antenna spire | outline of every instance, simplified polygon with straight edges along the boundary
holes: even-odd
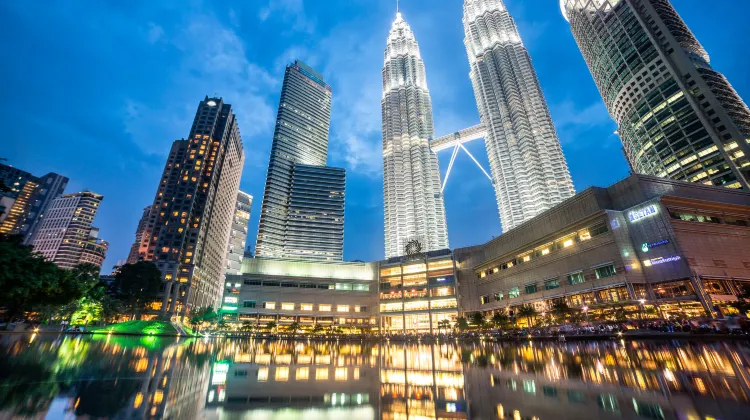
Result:
[[[396,0],[396,10],[398,14],[399,12],[399,0]]]

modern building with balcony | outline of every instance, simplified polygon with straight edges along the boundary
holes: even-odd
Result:
[[[447,321],[452,325],[458,315],[456,279],[453,255],[449,249],[416,254],[417,255],[390,258],[379,263],[379,292],[380,308],[379,326],[382,333],[437,333]]]
[[[549,313],[558,302],[583,310],[586,314],[622,310],[638,313],[647,309],[663,317],[699,316],[706,314],[720,317],[733,309],[725,305],[750,289],[750,193],[736,190],[640,175],[633,175],[607,188],[591,187],[501,236],[483,245],[455,250],[461,310],[464,314],[479,311],[489,314],[503,310],[513,317],[522,305],[532,305],[539,314]]]
[[[224,317],[227,321],[264,328],[271,322],[282,328],[297,322],[301,328],[307,330],[319,325],[327,330],[331,328],[352,332],[376,328],[377,302],[376,286],[377,263],[312,261],[275,258],[249,258],[242,261],[242,275],[227,275],[222,306]]]

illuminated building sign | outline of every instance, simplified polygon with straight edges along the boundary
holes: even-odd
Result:
[[[641,248],[643,252],[647,252],[652,248],[653,248],[670,243],[669,242],[669,240],[663,240],[652,243],[643,243]]]
[[[643,261],[644,266],[648,267],[650,266],[662,264],[671,262],[675,262],[681,260],[681,256],[670,256],[668,257],[661,257]]]
[[[628,213],[628,217],[631,223],[635,222],[641,219],[652,216],[658,213],[658,209],[656,205],[653,204],[638,210],[631,211]]]
[[[234,303],[234,304],[238,303],[238,298],[236,297],[225,297],[224,300],[225,303]]]

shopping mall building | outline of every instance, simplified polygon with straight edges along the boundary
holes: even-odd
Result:
[[[227,276],[223,307],[227,319],[262,326],[267,323],[336,326],[348,332],[368,329],[391,333],[437,332],[459,317],[479,311],[485,313],[504,312],[514,316],[522,305],[532,305],[540,317],[551,313],[556,302],[564,302],[570,310],[599,318],[681,317],[704,316],[722,317],[734,311],[728,304],[750,290],[750,192],[639,175],[633,175],[607,188],[592,187],[489,242],[476,246],[407,255],[373,263],[314,262],[257,258],[244,260],[242,276]],[[527,319],[520,316],[516,320],[522,325]]]
[[[711,315],[719,318],[732,309],[726,305],[750,289],[750,193],[736,190],[639,175],[633,175],[607,188],[591,187],[518,227],[483,245],[455,250],[461,313],[506,311],[513,316],[521,305],[533,305],[539,314],[549,314],[555,302],[565,302],[569,307],[583,310],[587,316],[609,314],[614,311],[624,311],[634,317],[650,314],[663,317]]]

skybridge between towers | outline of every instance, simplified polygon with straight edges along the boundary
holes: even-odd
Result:
[[[471,153],[465,148],[464,143],[475,140],[485,138],[486,134],[486,129],[481,123],[434,139],[429,143],[433,151],[438,152],[452,148],[452,154],[446,174],[441,189],[441,194],[447,183],[456,157],[460,149],[464,151],[475,163],[489,180],[494,184],[492,178]]]

